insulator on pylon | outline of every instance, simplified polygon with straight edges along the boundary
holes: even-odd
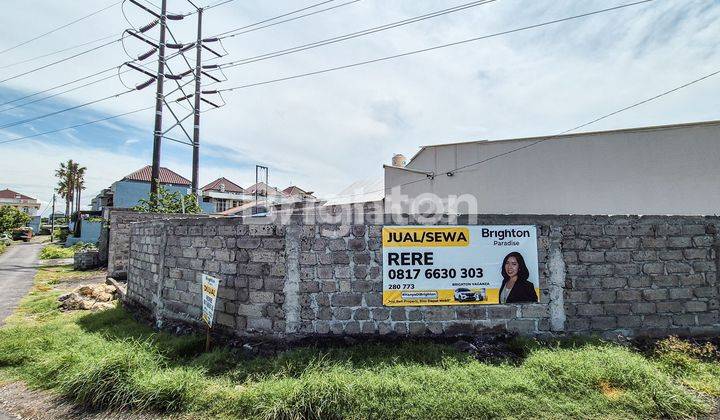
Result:
[[[184,77],[182,75],[178,75],[166,74],[164,77],[171,80],[180,80]]]
[[[176,21],[184,19],[185,15],[169,14],[167,14],[166,17],[168,20],[172,20]]]
[[[202,68],[205,69],[215,69],[221,67],[217,64],[213,64],[211,65],[203,65]]]
[[[172,49],[181,49],[186,45],[184,44],[166,43],[166,47]]]
[[[154,48],[142,54],[137,57],[138,62],[139,61],[142,61],[148,58],[153,55],[154,55],[157,50],[158,49]]]
[[[157,20],[156,18],[155,20],[148,24],[138,29],[139,32],[142,33],[146,32],[156,26],[159,22],[158,18]]]
[[[202,39],[202,42],[215,42],[219,41],[219,38],[215,37],[210,37],[212,38],[208,38]]]
[[[152,78],[138,85],[136,85],[135,89],[137,90],[141,90],[149,86],[154,82],[155,82],[155,78]]]

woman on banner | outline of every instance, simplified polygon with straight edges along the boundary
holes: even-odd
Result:
[[[504,258],[501,271],[503,279],[499,294],[499,303],[503,304],[508,303],[538,303],[538,298],[534,285],[528,280],[529,276],[529,271],[522,256],[519,252],[511,252]]]

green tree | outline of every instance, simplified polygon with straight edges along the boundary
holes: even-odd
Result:
[[[132,208],[134,211],[154,213],[180,213],[197,214],[203,212],[197,201],[197,197],[193,194],[183,195],[178,192],[170,192],[162,186],[159,186],[157,196],[151,193],[147,199],[140,199],[138,205]]]
[[[31,217],[27,214],[21,211],[14,207],[8,206],[0,206],[0,233],[10,232],[11,230],[15,228],[24,226],[30,221]]]

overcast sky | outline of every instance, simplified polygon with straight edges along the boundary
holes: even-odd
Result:
[[[648,3],[563,23],[359,67],[225,93],[226,106],[202,114],[201,184],[223,175],[245,187],[253,184],[256,163],[270,167],[270,184],[284,188],[292,183],[323,196],[336,193],[355,180],[379,177],[394,152],[410,157],[424,144],[555,134],[719,69],[720,0],[657,0]],[[226,70],[229,81],[208,88],[243,85],[358,62],[511,29],[623,4],[615,0],[498,0],[491,3],[363,37]],[[87,167],[85,203],[101,189],[152,161],[152,110],[98,124],[0,145],[0,188],[10,188],[48,202],[56,182],[52,174],[61,160],[73,159]],[[233,61],[349,33],[466,3],[459,1],[400,0],[362,0],[336,9],[224,40],[229,55],[212,63]],[[654,102],[587,127],[585,131],[679,123],[718,119],[720,79],[720,75]],[[21,65],[14,63],[105,36],[118,35],[128,26],[118,5],[83,21],[0,55],[0,80],[103,43],[99,42]],[[4,0],[0,29],[0,51],[115,2],[78,0]],[[0,104],[119,64],[129,59],[118,42],[72,60],[0,84]],[[90,121],[154,105],[154,86],[141,91],[26,124],[0,129],[0,141]],[[317,3],[312,0],[236,0],[207,11],[203,25],[207,37]],[[125,88],[115,77],[103,82],[28,106],[7,110],[11,105],[0,106],[0,126],[122,92]],[[165,140],[161,164],[190,178],[191,148]],[[170,26],[180,41],[193,41],[196,22],[193,16]],[[124,11],[133,25],[140,26],[151,20],[128,2]],[[183,13],[191,9],[185,0],[168,0],[170,10]],[[126,47],[132,54],[146,50],[137,41],[127,40]],[[127,85],[137,84],[144,78],[131,73],[123,75]],[[347,2],[336,0],[313,10]],[[215,4],[218,0],[199,0],[202,5]],[[181,70],[180,61],[172,61],[173,69]],[[189,111],[176,107],[176,113],[185,114]]]

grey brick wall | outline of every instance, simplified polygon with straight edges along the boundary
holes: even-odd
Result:
[[[718,312],[716,217],[552,216],[482,215],[473,220],[462,218],[456,224],[531,224],[537,227],[541,294],[539,304],[389,308],[382,305],[382,274],[381,223],[325,224],[297,222],[284,225],[264,224],[263,218],[230,218],[180,219],[132,223],[129,232],[130,251],[128,298],[154,312],[158,325],[168,320],[197,323],[200,315],[200,273],[205,273],[222,279],[215,316],[218,327],[239,335],[295,336],[357,334],[446,335],[469,334],[495,329],[516,331],[525,334],[545,334],[556,332],[639,335],[672,333],[695,334],[720,331]]]
[[[108,276],[112,277],[123,278],[127,275],[128,267],[128,261],[130,250],[130,224],[135,222],[159,220],[190,217],[185,214],[164,214],[135,212],[128,209],[117,209],[109,208],[105,217],[109,222],[109,226],[107,252]],[[205,215],[193,215],[192,217],[197,218],[208,217]]]

